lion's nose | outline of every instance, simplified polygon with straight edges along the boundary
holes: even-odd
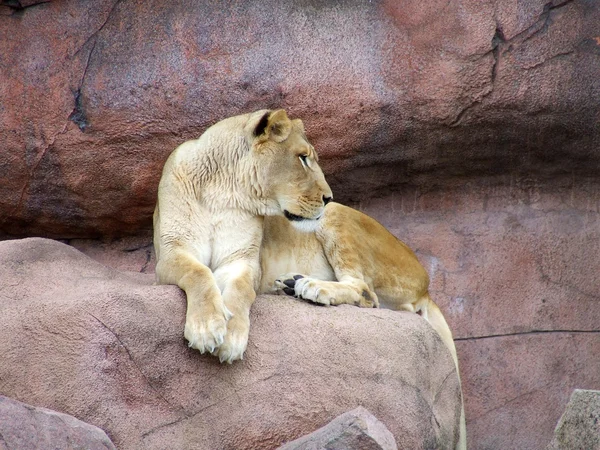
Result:
[[[332,199],[332,197],[323,196],[323,201],[326,206]]]

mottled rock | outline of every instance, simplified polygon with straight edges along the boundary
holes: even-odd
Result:
[[[393,435],[379,420],[364,408],[359,407],[336,418],[328,424],[308,435],[281,446],[278,450],[318,450],[322,449],[335,450],[397,450],[397,446]]]
[[[0,395],[0,447],[4,450],[45,450],[49,449],[58,450],[116,450],[106,433],[97,427],[88,424],[69,415],[43,408],[31,406]]]
[[[116,271],[94,261],[73,248],[59,242],[37,238],[20,240],[0,242],[0,314],[4,326],[0,327],[0,392],[10,397],[68,413],[105,429],[118,448],[171,449],[269,449],[309,433],[341,414],[360,405],[373,412],[392,433],[401,449],[453,448],[457,438],[460,409],[460,388],[451,355],[427,322],[415,314],[350,307],[320,307],[282,296],[261,296],[252,307],[249,345],[243,361],[221,366],[216,358],[188,349],[183,336],[185,297],[176,286],[154,286],[152,275]]]
[[[14,10],[0,21],[0,124],[0,233],[68,237],[122,236],[149,229],[162,165],[171,151],[182,141],[199,136],[208,125],[229,116],[267,107],[286,107],[292,116],[303,118],[338,201],[357,200],[403,186],[444,185],[453,179],[504,174],[534,174],[550,178],[561,174],[597,176],[600,163],[597,106],[600,102],[600,30],[600,4],[590,0],[536,0],[520,2],[466,0],[394,1],[235,1],[225,8],[217,2],[115,1],[109,2],[48,2]]]
[[[553,440],[546,450],[576,450],[574,449],[596,450],[600,449],[600,391],[584,390],[576,389],[573,393],[565,410],[556,427]]]
[[[598,357],[600,353],[600,301],[597,281],[600,270],[600,185],[594,180],[558,178],[548,182],[536,177],[516,177],[506,176],[499,186],[484,178],[442,189],[419,189],[396,193],[360,204],[361,209],[378,219],[414,249],[430,275],[432,296],[443,312],[454,334],[463,382],[469,447],[476,449],[541,449],[546,447],[574,388],[596,389],[600,384]]]

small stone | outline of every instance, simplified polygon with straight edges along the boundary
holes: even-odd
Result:
[[[554,438],[546,450],[596,450],[600,449],[600,391],[575,389],[565,410],[558,423],[554,433]]]
[[[335,450],[398,450],[394,437],[384,424],[363,407],[359,407],[339,416],[328,424],[312,433],[281,446],[278,450],[318,450],[322,449]]]
[[[59,450],[73,450],[77,449],[96,450],[116,450],[116,448],[103,430],[99,428],[79,420],[72,416],[44,408],[28,405],[4,396],[0,396],[0,448],[15,449],[42,450],[48,449]]]

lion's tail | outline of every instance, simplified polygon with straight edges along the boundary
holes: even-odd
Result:
[[[456,349],[451,331],[440,309],[427,293],[415,306],[415,312],[420,313],[424,319],[426,319],[438,333],[444,343],[450,351],[455,364],[460,384],[460,374]],[[462,386],[461,388],[461,410],[459,435],[459,439],[456,446],[456,450],[466,450],[466,426],[464,410],[464,401],[462,397]]]

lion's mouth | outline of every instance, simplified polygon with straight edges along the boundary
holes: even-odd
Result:
[[[284,210],[284,215],[288,220],[293,221],[301,221],[308,220],[308,219],[302,216],[297,215],[293,214],[286,210]]]

